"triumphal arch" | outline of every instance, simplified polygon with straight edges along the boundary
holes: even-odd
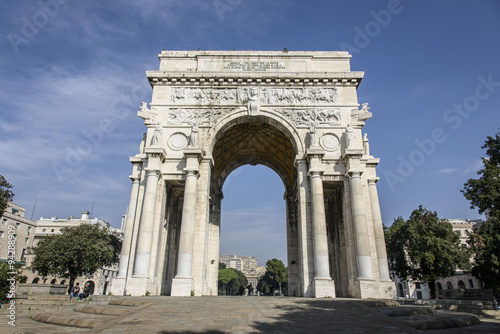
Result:
[[[280,176],[285,187],[289,296],[328,297],[390,298],[395,296],[394,284],[390,280],[376,183],[378,179],[375,169],[380,160],[370,155],[368,139],[362,131],[365,121],[373,115],[366,104],[358,104],[357,89],[363,77],[363,72],[350,71],[350,55],[346,52],[216,51],[164,51],[159,55],[160,66],[158,71],[148,71],[147,76],[153,89],[151,104],[143,103],[138,114],[147,128],[137,155],[130,158],[132,165],[132,190],[125,220],[125,230],[119,272],[112,284],[112,294],[189,296],[217,295],[220,213],[223,183],[233,170],[245,164],[260,164],[270,167]]]

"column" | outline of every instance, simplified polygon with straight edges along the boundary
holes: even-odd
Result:
[[[130,199],[128,207],[127,215],[124,232],[124,237],[121,251],[119,268],[118,277],[123,277],[127,276],[128,267],[132,240],[134,227],[135,216],[137,205],[138,195],[140,183],[138,177],[131,177],[132,183],[132,187]]]
[[[184,201],[182,215],[180,236],[178,265],[176,277],[192,277],[192,264],[194,240],[196,209],[197,187],[198,171],[188,170],[186,174],[184,197]]]
[[[147,170],[146,186],[140,222],[135,258],[133,275],[138,276],[149,276],[149,268],[151,253],[151,249],[153,236],[154,220],[156,205],[158,181],[160,172],[157,170]]]
[[[366,222],[366,216],[362,191],[361,178],[361,172],[357,171],[349,171],[350,192],[352,212],[352,217],[356,242],[356,255],[358,274],[358,278],[373,278],[372,266],[368,230]]]
[[[311,192],[312,224],[313,224],[313,244],[314,256],[315,278],[319,278],[323,279],[327,278],[331,279],[329,269],[329,265],[328,244],[326,230],[326,220],[324,204],[323,185],[321,176],[322,172],[315,172],[310,172]]]
[[[381,216],[378,194],[376,186],[376,182],[378,181],[378,178],[374,179],[369,179],[368,182],[370,198],[371,207],[373,220],[375,241],[376,245],[377,257],[380,279],[385,280],[390,280],[387,257],[385,241],[383,229],[383,224]]]

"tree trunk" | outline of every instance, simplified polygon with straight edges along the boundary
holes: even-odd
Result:
[[[439,299],[437,298],[436,287],[436,281],[437,280],[433,279],[429,282],[430,294],[431,299]]]
[[[279,296],[282,296],[282,291],[281,282],[277,282],[279,283]]]

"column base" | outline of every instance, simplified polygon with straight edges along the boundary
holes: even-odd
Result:
[[[355,281],[355,293],[357,298],[368,299],[366,298],[387,299],[394,299],[396,296],[396,292],[395,283],[391,281],[380,281],[373,279],[366,279],[360,278]]]
[[[111,280],[111,282],[110,293],[115,296],[124,296],[125,294],[125,277],[116,277]]]
[[[314,278],[314,297],[317,298],[335,298],[335,288],[334,281],[330,278]]]
[[[171,296],[187,296],[185,297],[191,296],[191,292],[193,291],[194,281],[192,277],[175,277],[174,279],[173,277],[171,292]]]

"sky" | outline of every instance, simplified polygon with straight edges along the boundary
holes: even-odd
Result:
[[[484,152],[481,148],[487,137],[495,135],[500,129],[500,2],[451,0],[444,1],[379,0],[375,1],[289,0],[146,0],[124,1],[25,0],[0,2],[0,173],[14,186],[15,202],[25,207],[27,218],[79,216],[83,210],[93,210],[92,214],[118,227],[127,206],[131,188],[129,156],[137,154],[145,126],[136,114],[142,101],[151,102],[151,90],[144,71],[158,69],[158,54],[163,50],[235,50],[348,51],[352,54],[351,69],[366,73],[358,90],[359,103],[368,102],[373,116],[362,130],[368,134],[372,155],[380,159],[378,189],[383,221],[388,227],[399,215],[406,219],[420,204],[444,218],[482,218],[469,204],[460,191],[467,180],[476,177]],[[278,176],[264,166],[244,166],[232,172],[225,184],[221,228],[221,253],[257,256],[260,265],[270,258],[286,259],[284,187]]]

